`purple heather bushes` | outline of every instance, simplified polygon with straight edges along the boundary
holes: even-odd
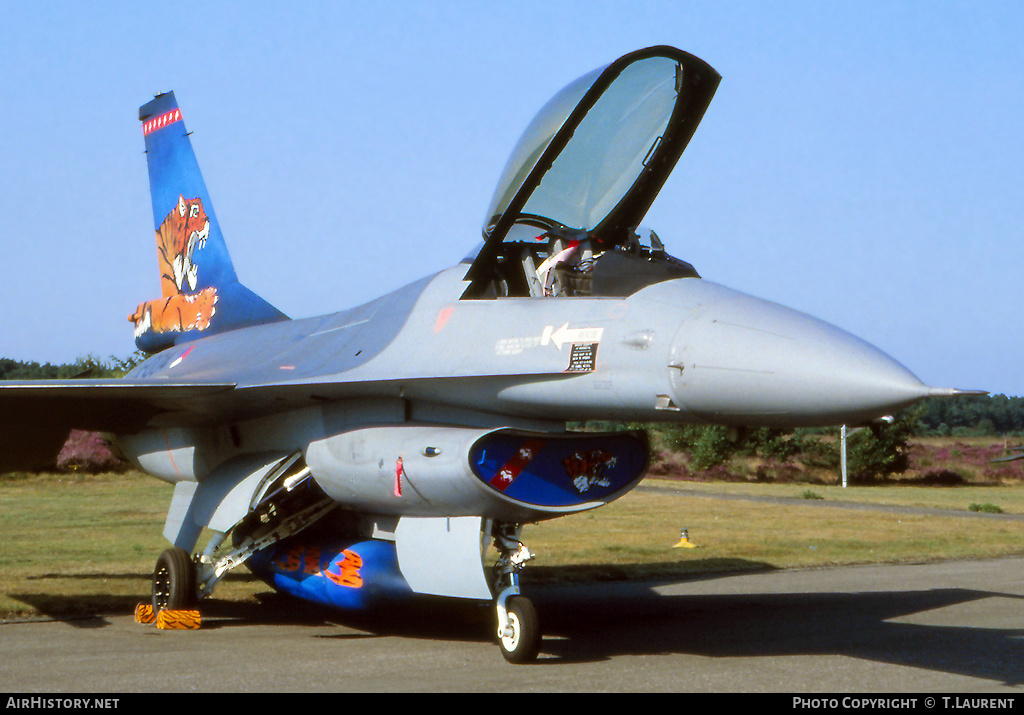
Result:
[[[996,462],[992,461],[1007,456],[1007,446],[1001,443],[977,444],[957,442],[951,444],[945,444],[933,446],[926,443],[913,443],[910,452],[910,471],[918,473],[923,481],[928,481],[928,477],[949,477],[950,473],[960,475],[962,483],[973,482],[1002,483],[1024,480],[1024,461],[1010,462]]]
[[[115,456],[111,451],[107,443],[99,433],[76,430],[72,430],[67,441],[58,456],[56,464],[57,470],[63,472],[81,472],[93,474],[104,472],[119,472],[124,471],[130,466]]]
[[[785,459],[760,456],[753,458],[736,457],[706,469],[700,469],[685,451],[669,449],[658,450],[653,454],[647,476],[688,481],[747,481],[751,480],[783,483],[804,482],[834,483],[839,474],[838,443],[804,443],[807,451],[792,455]],[[1008,455],[1007,448],[1019,444],[1021,440],[985,444],[962,442],[932,444],[930,440],[909,442],[906,452],[908,466],[902,473],[889,478],[908,484],[939,486],[954,486],[970,484],[1004,484],[1024,481],[1024,460],[1008,462],[993,462]]]

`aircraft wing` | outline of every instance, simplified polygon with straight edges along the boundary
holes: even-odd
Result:
[[[76,428],[101,431],[128,431],[144,424],[156,414],[169,411],[197,411],[203,398],[233,390],[236,384],[195,382],[177,383],[115,379],[104,380],[86,379],[44,381],[9,381],[0,383],[0,423],[44,422],[49,423],[65,422]]]
[[[368,375],[326,375],[302,380],[270,382],[224,382],[111,379],[85,379],[0,381],[0,429],[6,430],[15,425],[47,427],[57,425],[70,429],[131,433],[148,426],[183,426],[255,417],[275,412],[347,398],[390,395],[401,396],[403,386],[422,390],[439,378],[446,383],[437,388],[442,393],[450,390],[454,383],[529,378],[568,378],[568,373],[539,371],[473,375],[441,374],[404,375],[387,379],[376,371]],[[8,441],[0,433],[0,451]]]
[[[231,391],[236,386],[231,383],[158,383],[151,381],[112,379],[72,379],[67,380],[15,381],[0,382],[0,473],[41,466],[54,459],[72,428],[99,431],[134,431],[159,414],[169,412],[201,412],[211,396]]]
[[[525,375],[481,375],[465,376],[445,375],[442,385],[434,384],[437,377],[424,375],[389,379],[376,374],[351,379],[324,376],[298,381],[264,382],[190,381],[174,382],[158,379],[85,379],[0,381],[0,473],[37,468],[52,463],[72,429],[129,434],[149,426],[182,426],[221,423],[349,398],[388,395],[401,398],[404,390],[414,390],[418,396],[431,396],[436,389],[439,397],[459,383],[521,378]],[[534,378],[562,377],[537,374]]]

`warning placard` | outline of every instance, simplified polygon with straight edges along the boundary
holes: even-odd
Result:
[[[576,373],[581,373],[594,371],[596,363],[596,355],[598,347],[598,343],[590,343],[586,344],[573,344],[571,350],[568,368],[565,372]]]

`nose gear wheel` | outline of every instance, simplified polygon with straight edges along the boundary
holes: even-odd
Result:
[[[523,596],[512,596],[506,602],[506,624],[499,639],[499,644],[504,658],[507,662],[518,664],[531,662],[535,660],[539,652],[541,637],[536,611],[531,601]]]
[[[533,662],[539,653],[542,637],[535,608],[530,600],[520,594],[519,573],[528,561],[535,557],[518,538],[521,528],[517,525],[499,525],[495,531],[495,546],[499,552],[499,558],[495,566],[499,594],[496,599],[498,643],[505,661],[518,664]]]

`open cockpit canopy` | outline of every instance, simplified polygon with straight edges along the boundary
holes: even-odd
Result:
[[[674,48],[662,46],[631,53],[570,83],[543,107],[519,140],[500,179],[483,227],[484,243],[466,275],[469,285],[463,298],[515,296],[627,295],[652,282],[697,275],[691,266],[667,255],[653,231],[645,246],[639,224],[691,138],[717,88],[721,77],[703,61]]]

